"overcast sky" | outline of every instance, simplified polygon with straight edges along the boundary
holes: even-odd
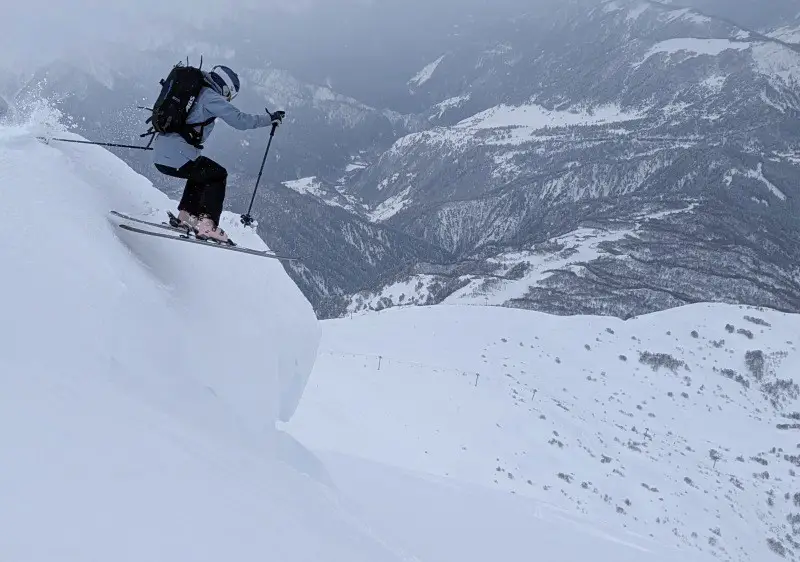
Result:
[[[264,14],[275,14],[283,10],[306,11],[311,3],[334,0],[0,0],[0,60],[7,65],[29,64],[80,49],[102,49],[103,44],[110,41],[119,44],[131,43],[132,47],[154,42],[162,35],[170,32],[177,23],[200,25],[233,16],[244,10],[252,10]]]
[[[264,33],[282,33],[280,14],[286,11],[317,14],[316,23],[309,28],[305,37],[289,36],[286,40],[296,40],[308,49],[309,56],[314,56],[313,36],[323,34],[336,34],[337,26],[334,19],[342,6],[353,6],[393,4],[396,14],[406,15],[412,12],[423,12],[423,17],[449,20],[453,9],[486,9],[498,11],[501,4],[512,4],[521,9],[530,10],[539,0],[126,0],[0,0],[0,68],[12,66],[17,70],[77,51],[84,53],[103,50],[108,41],[134,49],[168,42],[176,33],[188,35],[186,26],[201,26],[234,18],[257,25],[261,17],[264,21]],[[729,16],[743,24],[766,25],[782,20],[761,20],[772,14],[791,15],[800,10],[798,0],[675,0],[680,5],[693,5],[717,14]],[[321,6],[337,9],[320,16],[316,8]],[[410,41],[415,41],[413,29],[403,30]],[[760,18],[756,15],[767,12]]]

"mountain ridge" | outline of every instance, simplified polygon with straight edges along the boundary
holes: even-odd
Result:
[[[308,256],[316,271],[291,272],[323,317],[344,314],[353,296],[377,303],[382,289],[421,271],[471,271],[473,277],[435,278],[431,297],[422,290],[418,300],[430,303],[447,297],[447,291],[478,284],[477,272],[484,271],[488,284],[499,260],[580,228],[579,217],[592,227],[592,204],[606,217],[626,218],[663,202],[704,201],[693,210],[701,223],[703,208],[741,207],[736,215],[766,211],[780,216],[762,227],[799,229],[791,218],[797,214],[798,134],[793,124],[800,107],[796,85],[800,79],[800,54],[775,31],[689,7],[633,0],[596,3],[582,0],[566,4],[554,2],[536,17],[503,3],[490,17],[472,6],[457,18],[458,26],[436,37],[424,37],[419,48],[400,55],[398,68],[386,67],[378,74],[397,86],[395,107],[415,107],[409,114],[361,101],[352,86],[339,95],[335,74],[315,83],[304,82],[255,51],[242,50],[228,31],[206,42],[239,64],[247,83],[241,102],[244,109],[259,111],[265,105],[284,104],[293,108],[282,129],[253,210],[269,243]],[[209,148],[231,170],[228,209],[245,210],[264,142],[258,134],[239,135],[222,127]],[[755,298],[744,302],[785,308],[785,298],[742,286],[721,294],[712,287],[716,276],[695,274],[690,298]],[[575,299],[560,297],[559,308],[587,311],[584,280],[562,276],[557,293],[575,291]],[[178,195],[181,185],[156,175],[146,158],[116,151],[169,195]],[[629,284],[662,287],[655,261],[650,269],[639,266]],[[102,122],[92,101],[67,113],[96,115],[94,119],[78,120],[88,137]],[[620,304],[614,313],[625,315],[652,311],[673,301],[662,297],[644,305]],[[513,305],[536,306],[539,279],[527,299],[515,289]],[[631,271],[626,263],[584,266],[586,272]],[[795,249],[786,247],[783,276],[790,275]],[[618,261],[630,261],[637,251],[629,243]],[[681,270],[692,270],[692,255],[683,251]],[[125,118],[109,132],[130,130],[132,120]],[[341,264],[327,238],[343,245]],[[749,227],[743,219],[738,233],[729,232],[733,240]],[[352,246],[368,249],[362,257],[349,251]],[[371,30],[352,41],[371,42]],[[694,229],[700,240],[714,234]],[[521,259],[516,272],[532,267]],[[173,56],[176,45],[158,51]],[[737,258],[723,251],[720,262]],[[304,197],[282,192],[284,185]],[[317,232],[302,223],[313,219]]]

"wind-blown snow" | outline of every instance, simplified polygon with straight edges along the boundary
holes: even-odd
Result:
[[[651,550],[641,559],[662,556],[669,560],[772,560],[768,539],[790,547],[792,525],[786,520],[796,509],[793,501],[796,439],[789,414],[797,409],[797,385],[799,316],[730,305],[695,304],[625,321],[609,317],[557,316],[499,307],[459,306],[403,307],[325,322],[320,354],[307,394],[288,430],[314,448],[358,455],[371,460],[430,475],[429,480],[447,479],[460,494],[477,485],[517,495],[518,507],[541,512],[546,521],[556,512],[605,523],[604,536]],[[538,551],[540,519],[525,517],[533,531],[524,533],[543,560],[582,560],[575,554],[550,557]],[[408,519],[432,524],[435,514],[420,511]],[[375,511],[385,511],[378,497],[364,500]],[[415,524],[397,519],[398,533]],[[598,551],[589,560],[615,560]]]
[[[445,57],[445,55],[442,55],[434,61],[427,65],[411,78],[408,82],[409,85],[418,87],[429,81],[436,69]]]
[[[310,305],[278,261],[121,231],[108,214],[109,209],[159,219],[176,204],[113,155],[95,146],[37,141],[30,126],[0,128],[0,174],[5,204],[0,260],[3,264],[0,298],[4,321],[0,339],[0,529],[0,559],[20,561],[161,561],[279,560],[289,562],[316,560],[399,561],[401,552],[373,534],[368,525],[336,499],[320,461],[274,425],[292,418],[315,360],[321,331]],[[244,247],[267,248],[254,231],[241,226],[234,215],[225,213],[222,226]]]

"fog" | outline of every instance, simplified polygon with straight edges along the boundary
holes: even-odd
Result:
[[[99,51],[108,45],[136,48],[171,39],[176,34],[192,35],[192,31],[232,19],[308,12],[313,2],[321,4],[324,0],[213,0],[0,0],[0,16],[2,23],[0,38],[0,62],[7,66],[38,64],[73,53]]]
[[[322,50],[328,53],[340,45],[346,48],[351,37],[373,21],[384,26],[379,36],[395,33],[402,35],[408,45],[424,38],[425,33],[442,33],[471,17],[475,19],[517,14],[534,10],[547,0],[363,0],[175,0],[0,0],[0,64],[4,67],[39,64],[59,56],[100,51],[109,45],[138,49],[165,43],[177,36],[187,40],[202,36],[202,31],[211,27],[219,28],[229,22],[233,28],[244,26],[249,34],[258,38],[273,37],[272,49],[286,47],[296,55],[312,57]],[[714,15],[726,17],[750,27],[769,26],[800,11],[795,0],[683,0],[675,4],[694,6]],[[603,0],[579,0],[590,6]]]
[[[327,39],[326,50],[338,42],[347,45],[347,34],[357,31],[359,24],[355,20],[378,16],[385,11],[389,27],[410,38],[420,25],[445,25],[464,15],[465,9],[483,5],[488,12],[496,11],[499,5],[510,0],[494,1],[491,7],[483,0],[403,0],[214,0],[0,0],[1,31],[0,36],[0,64],[6,67],[41,64],[57,57],[98,52],[110,45],[138,49],[165,43],[176,38],[202,40],[204,30],[211,28],[218,30],[226,25],[245,28],[247,34],[256,39],[274,38],[274,43],[313,57],[321,40]],[[522,5],[534,3],[538,0],[514,0]]]
[[[54,59],[124,66],[124,52],[150,51],[163,47],[170,51],[170,56],[208,54],[207,61],[214,57],[214,46],[236,52],[232,64],[255,67],[272,66],[283,68],[301,80],[332,84],[343,93],[359,92],[375,103],[382,103],[382,91],[391,91],[395,86],[379,82],[385,66],[394,66],[399,74],[412,74],[442,53],[462,48],[466,29],[488,24],[494,20],[540,11],[545,19],[558,11],[559,6],[584,6],[589,10],[604,0],[225,0],[0,0],[0,77],[27,75]],[[795,17],[798,0],[681,0],[678,4],[695,6],[710,14],[725,17],[750,28],[768,27]]]

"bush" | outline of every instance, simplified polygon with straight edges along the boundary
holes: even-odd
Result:
[[[770,327],[771,325],[763,319],[751,316],[744,316],[745,320],[755,324]]]
[[[744,335],[749,339],[753,339],[753,333],[749,330],[744,329],[740,329],[736,331],[738,332],[737,333]]]
[[[725,377],[735,381],[743,386],[743,387],[747,388],[751,387],[749,381],[742,376],[731,369],[724,369],[720,372]]]
[[[784,545],[780,541],[773,538],[768,538],[767,541],[768,547],[774,552],[780,556],[786,558],[786,549]]]
[[[679,367],[685,366],[685,362],[677,359],[668,354],[660,353],[640,352],[639,362],[648,365],[656,372],[659,368],[664,367],[674,372],[676,372]]]

